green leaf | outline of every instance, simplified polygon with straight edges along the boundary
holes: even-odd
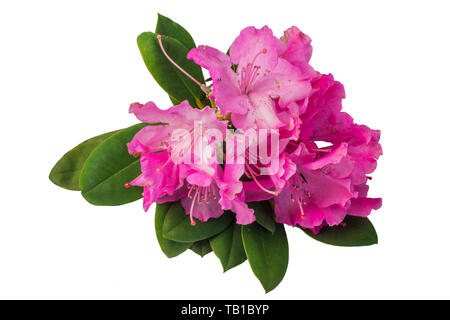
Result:
[[[164,221],[167,214],[169,210],[173,203],[165,203],[163,204],[157,204],[155,212],[155,228],[157,239],[161,249],[165,255],[169,258],[175,257],[179,255],[185,251],[193,245],[193,243],[180,243],[165,239],[162,235],[162,230]]]
[[[192,37],[187,30],[180,25],[169,18],[162,15],[158,13],[158,17],[157,24],[155,32],[157,34],[168,36],[177,40],[180,42],[189,50],[196,47],[195,43]]]
[[[215,254],[219,259],[223,267],[224,272],[234,267],[239,265],[244,262],[247,258],[245,252],[242,241],[241,230],[241,225],[233,224],[227,229],[223,232],[210,239],[210,244]]]
[[[242,235],[245,251],[251,267],[254,273],[261,283],[267,293],[274,289],[282,280],[286,272],[288,264],[289,256],[288,242],[283,224],[276,224],[276,229],[274,235],[270,232],[256,223],[252,224],[242,226]]]
[[[316,240],[330,245],[347,247],[366,246],[374,245],[378,243],[378,239],[376,231],[374,227],[368,218],[357,217],[351,216],[347,216],[344,221],[345,226],[323,227],[317,235],[309,230],[302,229],[307,235]]]
[[[140,199],[142,196],[142,188],[136,187],[124,188],[125,183],[130,182],[141,173],[140,165],[140,161],[129,154],[127,148],[126,144],[131,141],[136,133],[148,124],[141,123],[119,131],[108,138],[92,152],[86,161],[81,173],[80,182],[83,197],[92,204],[97,205],[110,205],[108,206],[120,205]]]
[[[56,164],[50,172],[49,179],[57,186],[70,190],[77,191],[81,190],[79,183],[80,175],[81,171],[86,160],[93,150],[101,143],[117,131],[113,131],[92,138],[83,142],[65,154]]]
[[[276,229],[276,224],[274,218],[273,210],[268,201],[261,201],[259,202],[252,202],[248,204],[250,208],[254,209],[255,216],[256,218],[256,222],[271,232],[274,233]]]
[[[195,226],[191,226],[189,216],[185,214],[185,210],[178,201],[172,205],[164,221],[163,230],[163,236],[167,239],[179,242],[195,242],[201,240],[207,239],[225,230],[233,221],[233,216],[227,212],[217,219],[210,219],[206,222],[197,221]]]
[[[201,102],[203,103],[207,98],[199,86],[180,71],[165,57],[161,50],[159,43],[155,34],[151,32],[145,32],[138,36],[137,41],[142,57],[149,71],[160,86],[167,92],[174,103],[179,103],[186,99],[190,101],[191,106],[196,106]],[[168,55],[182,68],[200,82],[204,84],[204,78],[200,67],[186,57],[189,50],[179,41],[173,38],[166,36],[162,36],[162,43]]]
[[[204,257],[204,256],[212,251],[210,244],[208,240],[200,240],[202,241],[195,242],[189,249],[196,253],[202,257]]]

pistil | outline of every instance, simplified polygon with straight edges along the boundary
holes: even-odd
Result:
[[[166,52],[162,43],[162,37],[161,35],[157,35],[157,38],[162,51],[166,58],[178,69],[189,78],[198,85],[204,93],[208,95],[210,94],[210,90],[206,85],[201,83],[177,64]]]

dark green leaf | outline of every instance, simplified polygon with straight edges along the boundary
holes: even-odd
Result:
[[[114,131],[97,136],[85,141],[66,153],[56,164],[51,171],[49,178],[56,185],[69,190],[77,191],[81,190],[79,182],[81,171],[86,160],[93,150],[101,143],[117,131]]]
[[[223,267],[224,272],[234,267],[239,265],[244,262],[247,258],[244,249],[242,241],[241,230],[241,225],[233,224],[227,229],[223,232],[210,239],[210,244],[215,254],[220,260]]]
[[[140,165],[140,161],[129,154],[127,148],[126,144],[131,141],[135,134],[148,124],[141,123],[130,127],[114,134],[108,138],[92,152],[86,161],[81,173],[80,182],[83,197],[89,202],[95,205],[120,205],[134,201],[142,197],[142,188],[136,187],[124,188],[125,183],[130,182],[141,173]]]
[[[210,219],[206,222],[197,221],[195,226],[191,226],[189,216],[185,214],[185,211],[179,202],[173,204],[168,213],[164,221],[163,230],[163,236],[167,239],[179,242],[195,242],[201,240],[207,239],[225,230],[233,221],[233,217],[230,213],[225,213],[217,219]]]
[[[200,240],[202,241],[195,242],[190,248],[191,250],[202,257],[204,257],[204,256],[212,251],[210,244],[208,240]]]
[[[317,235],[309,230],[302,229],[305,233],[316,240],[330,245],[347,247],[364,246],[370,246],[378,243],[378,239],[376,231],[374,227],[368,218],[357,217],[351,216],[347,216],[345,220],[344,219],[345,226],[323,227]]]
[[[205,95],[198,85],[176,68],[164,55],[161,50],[159,43],[155,34],[151,32],[145,32],[138,36],[137,42],[142,56],[147,67],[150,72],[159,85],[167,92],[174,103],[179,103],[184,100],[189,100],[190,104],[194,107],[205,101]],[[189,50],[179,41],[171,37],[163,36],[162,42],[167,53],[175,62],[196,79],[202,83],[204,83],[203,75],[200,67],[186,57]]]
[[[185,251],[192,246],[193,243],[180,243],[165,239],[162,235],[162,231],[164,220],[172,204],[173,203],[165,203],[163,204],[157,204],[155,212],[155,229],[158,242],[162,251],[168,258],[172,258],[177,256]]]
[[[158,13],[158,17],[157,24],[155,32],[157,34],[168,36],[177,40],[180,42],[189,50],[196,47],[195,43],[192,37],[187,30],[180,25],[169,18],[162,15]]]
[[[254,211],[257,223],[258,223],[265,228],[271,232],[274,233],[276,229],[276,225],[275,221],[273,217],[273,210],[268,201],[261,201],[259,202],[252,202],[248,204],[250,208],[254,209]]]
[[[288,264],[289,256],[288,242],[283,224],[276,224],[276,229],[274,234],[262,227],[257,222],[253,224],[242,226],[242,235],[245,251],[251,267],[254,273],[261,283],[267,293],[275,288],[282,280],[286,272]]]

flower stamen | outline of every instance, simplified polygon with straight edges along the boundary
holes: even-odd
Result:
[[[168,162],[169,163],[171,159],[170,156],[165,163],[160,167],[156,169],[156,172],[159,172],[157,173],[161,172],[162,169],[167,166]]]
[[[192,200],[190,211],[190,222],[193,227],[194,225],[195,227],[196,223],[193,218],[193,210],[197,196],[198,196],[198,189],[196,189],[196,191]]]
[[[267,193],[277,196],[278,194],[278,192],[277,191],[273,191],[266,188],[260,183],[256,177],[257,175],[251,168],[250,166],[246,164],[245,166],[247,175],[249,174],[252,179],[253,179],[260,189],[266,192]]]
[[[255,65],[256,60],[261,54],[265,54],[267,53],[267,49],[265,47],[264,49],[257,53],[253,59],[252,62],[247,64],[247,66],[243,67],[241,70],[240,77],[240,81],[238,81],[238,83],[240,87],[242,93],[246,93],[248,89],[260,74],[259,71],[262,68],[258,65]]]
[[[329,148],[324,148],[326,149],[311,149],[312,152],[318,152],[329,153],[333,151],[333,150]]]
[[[306,217],[305,216],[303,205],[306,204],[305,200],[304,202],[302,193],[303,191],[301,186],[302,186],[303,181],[297,177],[296,176],[293,186],[295,190],[295,195],[291,193],[291,198],[294,202],[294,198],[298,206],[300,211],[300,217],[302,220]],[[306,194],[309,198],[311,196],[309,192],[306,192]]]

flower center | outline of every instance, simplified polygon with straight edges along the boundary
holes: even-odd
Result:
[[[240,80],[238,80],[241,92],[242,94],[248,93],[248,89],[252,84],[257,79],[260,74],[259,70],[260,70],[261,67],[259,65],[255,65],[256,59],[262,54],[266,54],[268,49],[264,48],[263,50],[256,54],[251,63],[248,63],[247,66],[246,66],[241,69],[240,76]]]
[[[203,187],[195,185],[188,185],[188,189],[189,189],[188,195],[187,195],[189,199],[192,199],[190,211],[190,218],[191,224],[192,226],[196,225],[196,223],[193,218],[193,215],[194,207],[197,203],[197,205],[208,204],[208,198],[218,199],[217,198],[216,190],[211,185],[206,187]]]

